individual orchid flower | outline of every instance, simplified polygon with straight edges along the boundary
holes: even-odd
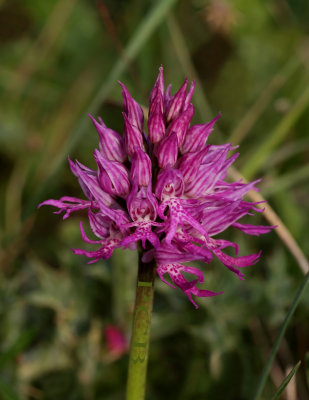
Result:
[[[124,225],[125,228],[135,228],[135,231],[130,235],[123,239],[120,245],[126,247],[131,243],[141,240],[143,248],[145,249],[147,239],[155,248],[160,247],[160,241],[157,235],[152,230],[153,226],[159,227],[163,223],[156,222],[158,205],[155,197],[151,191],[150,184],[147,188],[143,185],[139,190],[137,184],[134,184],[131,192],[127,200],[127,206],[129,214],[133,222]]]
[[[215,236],[231,227],[250,235],[258,235],[270,232],[274,227],[239,223],[240,218],[262,211],[256,204],[242,199],[251,190],[257,190],[255,186],[259,181],[248,183],[226,181],[227,170],[240,154],[228,155],[238,147],[230,144],[214,145],[207,143],[220,114],[205,124],[191,125],[195,107],[191,102],[195,86],[194,81],[189,88],[187,79],[175,95],[171,95],[171,85],[164,87],[163,67],[160,67],[158,77],[150,94],[147,128],[148,134],[144,132],[144,115],[141,107],[122,83],[124,129],[122,135],[107,127],[99,117],[99,122],[90,116],[99,135],[99,150],[93,151],[98,170],[93,170],[77,162],[69,161],[72,172],[77,177],[86,199],[65,196],[57,200],[51,199],[39,204],[57,207],[57,213],[64,212],[64,220],[76,211],[87,210],[90,228],[97,239],[93,240],[87,237],[82,222],[80,226],[82,238],[85,242],[100,246],[98,250],[90,251],[75,248],[74,253],[90,257],[92,262],[111,257],[114,249],[121,247],[138,248],[143,253],[142,262],[156,261],[157,273],[161,280],[173,288],[180,288],[197,309],[198,306],[192,296],[207,297],[222,294],[199,287],[204,281],[203,273],[199,268],[182,264],[197,260],[208,264],[216,256],[224,266],[243,279],[242,269],[258,262],[261,252],[239,257],[237,244]],[[227,255],[224,249],[230,247],[235,250],[235,256]],[[193,276],[190,281],[187,274]]]

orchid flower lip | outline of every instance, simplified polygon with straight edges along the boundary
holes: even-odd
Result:
[[[239,147],[230,143],[217,145],[209,143],[216,124],[221,115],[221,111],[209,122],[197,125],[191,124],[194,113],[193,97],[196,82],[189,83],[187,79],[176,93],[171,95],[171,84],[165,88],[162,64],[149,97],[148,120],[146,124],[143,110],[124,84],[119,81],[123,102],[124,132],[119,133],[106,126],[101,118],[89,115],[99,136],[99,147],[93,151],[97,169],[91,169],[77,161],[67,160],[72,172],[77,178],[84,195],[84,199],[68,196],[43,201],[37,206],[48,205],[56,207],[55,214],[63,213],[63,219],[70,217],[72,213],[84,210],[88,211],[88,220],[94,239],[88,237],[84,229],[84,224],[80,221],[80,232],[83,242],[100,247],[95,250],[72,249],[74,254],[86,256],[92,263],[110,258],[116,248],[143,249],[142,262],[148,262],[155,258],[159,278],[171,288],[182,290],[194,307],[199,308],[193,297],[212,297],[223,293],[197,287],[205,284],[202,269],[183,264],[199,260],[206,264],[216,258],[240,279],[244,280],[243,268],[257,263],[261,256],[261,251],[248,255],[239,255],[237,243],[215,237],[231,227],[247,235],[256,236],[268,233],[277,226],[243,224],[241,218],[263,212],[258,206],[263,202],[249,202],[242,199],[251,190],[256,190],[260,179],[247,183],[242,181],[230,182],[225,180],[229,168],[235,161],[240,153],[228,154]],[[225,252],[227,247],[234,249],[233,257]]]

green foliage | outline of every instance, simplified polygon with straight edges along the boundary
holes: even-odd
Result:
[[[19,400],[19,398],[14,391],[8,384],[0,380],[0,394],[1,394],[3,399],[6,400]]]
[[[299,361],[295,366],[284,380],[273,397],[272,400],[278,400],[288,384],[295,374],[299,368],[301,363],[301,361]]]
[[[309,77],[307,40],[309,11],[306,2],[281,1],[277,2],[235,0],[123,1],[58,0],[53,2],[34,0],[0,1],[0,57],[0,242],[0,398],[6,400],[71,400],[124,399],[128,355],[116,356],[109,351],[104,332],[109,323],[118,326],[129,339],[136,273],[136,254],[131,251],[117,251],[111,260],[88,266],[84,257],[74,255],[69,249],[88,246],[80,239],[79,223],[86,215],[75,215],[65,222],[48,208],[36,209],[38,203],[50,197],[57,198],[65,194],[80,197],[81,192],[65,161],[68,155],[92,166],[92,150],[97,146],[97,135],[86,113],[99,114],[112,129],[121,131],[122,104],[118,79],[124,81],[138,101],[147,107],[148,95],[160,65],[164,64],[166,79],[175,89],[185,76],[198,81],[194,99],[197,123],[204,122],[221,110],[222,116],[210,141],[215,144],[226,140],[241,145],[236,167],[248,178],[264,177],[259,185],[261,192],[276,211],[308,258],[309,253],[308,174],[308,91]],[[289,321],[277,352],[273,345],[304,276],[297,263],[275,232],[263,237],[247,237],[230,229],[226,237],[239,242],[242,255],[263,249],[261,262],[245,271],[246,280],[241,282],[217,261],[205,266],[205,287],[226,292],[220,297],[199,300],[200,309],[196,311],[181,292],[156,282],[147,396],[150,400],[170,398],[184,400],[217,399],[244,400],[251,399],[269,355],[274,356],[269,375],[264,376],[262,398],[270,399],[287,376],[287,370],[299,360],[303,360],[296,382],[298,398],[308,398],[308,353],[308,296],[303,296]],[[262,216],[256,215],[255,224],[266,223]]]

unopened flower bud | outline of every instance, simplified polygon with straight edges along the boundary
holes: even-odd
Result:
[[[159,92],[163,99],[164,97],[164,83],[163,72],[163,68],[162,65],[159,69],[159,73],[156,81],[152,90],[150,94],[149,101],[150,104],[152,104],[154,100],[154,99]]]
[[[186,92],[188,84],[187,78],[177,93],[172,97],[170,101],[167,109],[166,116],[167,123],[168,123],[178,117],[178,116],[181,112],[183,108],[186,97]]]
[[[158,142],[164,137],[165,133],[165,123],[162,111],[161,105],[158,101],[149,116],[148,123],[148,132],[150,140],[153,144]]]
[[[142,134],[139,129],[135,126],[131,124],[126,114],[124,113],[123,112],[124,122],[124,138],[125,148],[129,156],[133,156],[135,152],[136,147],[139,148],[144,149],[143,142],[143,138]]]
[[[142,150],[137,147],[135,152],[131,159],[131,165],[130,176],[131,182],[135,183],[139,186],[148,186],[151,179],[152,174],[151,169],[152,167],[150,157]]]
[[[189,152],[194,152],[200,150],[204,146],[206,142],[208,137],[213,130],[214,125],[219,118],[220,118],[221,114],[219,113],[214,119],[209,122],[205,124],[198,125],[194,125],[189,128],[186,134],[183,142],[180,148],[182,154]]]
[[[177,135],[174,131],[170,136],[163,138],[158,147],[157,151],[157,155],[158,163],[160,168],[166,168],[167,165],[173,166],[176,162],[178,155],[178,142]]]
[[[88,168],[78,161],[75,163],[68,157],[69,164],[72,172],[78,179],[78,181],[86,197],[90,198],[95,196],[101,204],[103,204],[106,206],[110,206],[114,203],[114,199],[110,195],[110,194],[103,191],[99,184],[97,177],[97,172]]]
[[[190,104],[186,110],[182,113],[175,119],[172,121],[168,128],[167,134],[168,136],[170,132],[176,132],[177,134],[179,147],[183,142],[186,134],[190,123],[194,113],[194,108],[192,104]]]
[[[126,159],[126,153],[125,153],[123,140],[120,134],[111,129],[107,127],[99,117],[100,124],[89,114],[89,116],[94,124],[96,129],[98,132],[99,136],[100,152],[106,159],[115,161],[122,162]]]
[[[140,132],[143,132],[144,120],[144,114],[142,109],[140,105],[134,100],[129,92],[125,86],[125,85],[120,82],[119,83],[123,89],[122,93],[124,105],[125,114],[126,114],[129,122],[134,126],[138,128]]]
[[[98,179],[101,186],[103,190],[112,195],[116,195],[122,197],[126,197],[130,189],[130,185],[128,173],[124,165],[116,161],[111,161],[104,158],[98,150],[95,150],[94,155],[95,160],[98,166]]]
[[[189,106],[191,102],[192,97],[195,89],[196,82],[194,80],[191,84],[190,88],[184,102],[183,111],[187,111],[186,110]]]

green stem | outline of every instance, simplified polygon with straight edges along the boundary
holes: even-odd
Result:
[[[137,280],[135,305],[133,317],[133,322],[129,361],[129,366],[127,384],[127,393],[126,400],[142,400],[145,398],[146,378],[148,359],[148,354],[150,334],[150,327],[153,302],[154,290],[155,262],[145,263],[141,262],[141,253],[139,257],[138,276]]]
[[[285,318],[275,342],[272,348],[267,362],[262,373],[259,383],[254,396],[252,400],[259,400],[263,390],[270,371],[275,358],[283,337],[290,321],[298,305],[302,295],[304,292],[309,281],[309,273],[307,273],[304,278],[301,285],[298,290],[288,311]]]

